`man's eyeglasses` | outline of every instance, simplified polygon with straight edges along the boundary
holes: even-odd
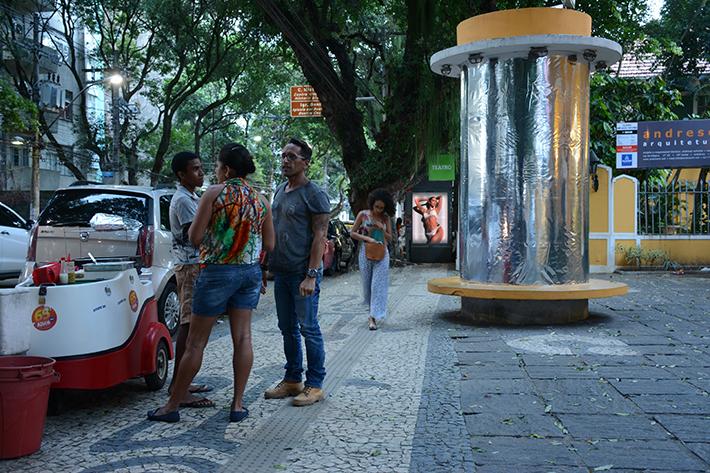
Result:
[[[281,154],[281,159],[284,160],[284,159],[290,162],[292,162],[298,159],[306,159],[302,156],[298,155],[294,153],[285,153]]]

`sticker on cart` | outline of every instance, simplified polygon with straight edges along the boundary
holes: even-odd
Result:
[[[132,289],[129,293],[129,298],[128,296],[130,306],[132,311],[135,312],[138,310],[138,298],[137,293],[133,290]]]
[[[56,312],[52,307],[46,306],[39,306],[32,312],[32,322],[34,326],[37,330],[44,331],[49,330],[55,326],[57,322],[57,316]]]

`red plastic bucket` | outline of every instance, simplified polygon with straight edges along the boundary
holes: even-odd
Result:
[[[52,358],[29,356],[0,356],[0,459],[6,459],[19,457],[31,454],[40,448],[47,410],[50,385],[54,382],[59,380],[59,375],[54,371],[53,366],[55,362]]]

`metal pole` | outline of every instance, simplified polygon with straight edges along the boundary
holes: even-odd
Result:
[[[31,185],[32,192],[30,214],[30,219],[37,221],[40,211],[40,145],[41,135],[39,131],[39,127],[36,127],[35,134],[32,145],[32,162]],[[33,17],[33,68],[32,91],[32,99],[39,112],[39,49],[40,45],[39,14],[34,12]]]
[[[120,155],[120,121],[118,105],[118,85],[112,85],[112,99],[111,103],[112,111],[112,150],[109,170],[113,173],[109,181],[114,184],[120,184],[120,167],[119,163]]]

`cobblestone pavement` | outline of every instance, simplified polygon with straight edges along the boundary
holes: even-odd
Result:
[[[277,383],[283,373],[283,353],[271,293],[264,297],[253,319],[255,362],[245,398],[251,417],[238,424],[227,423],[231,391],[231,345],[227,323],[216,325],[197,381],[216,387],[210,395],[219,407],[210,409],[181,409],[181,422],[175,424],[149,423],[144,414],[165,400],[165,391],[149,392],[139,379],[106,391],[72,393],[61,416],[48,417],[41,451],[26,458],[0,462],[0,471],[142,472],[151,471],[204,472],[274,472],[278,471],[471,472],[710,471],[710,279],[662,274],[612,275],[632,287],[628,296],[590,303],[591,319],[577,325],[550,327],[480,327],[464,325],[457,320],[458,299],[427,293],[426,280],[450,274],[445,267],[424,265],[393,269],[388,318],[378,332],[367,331],[367,317],[359,297],[359,273],[351,273],[323,280],[320,316],[327,347],[326,400],[313,406],[295,409],[285,400],[263,400],[263,390]]]

